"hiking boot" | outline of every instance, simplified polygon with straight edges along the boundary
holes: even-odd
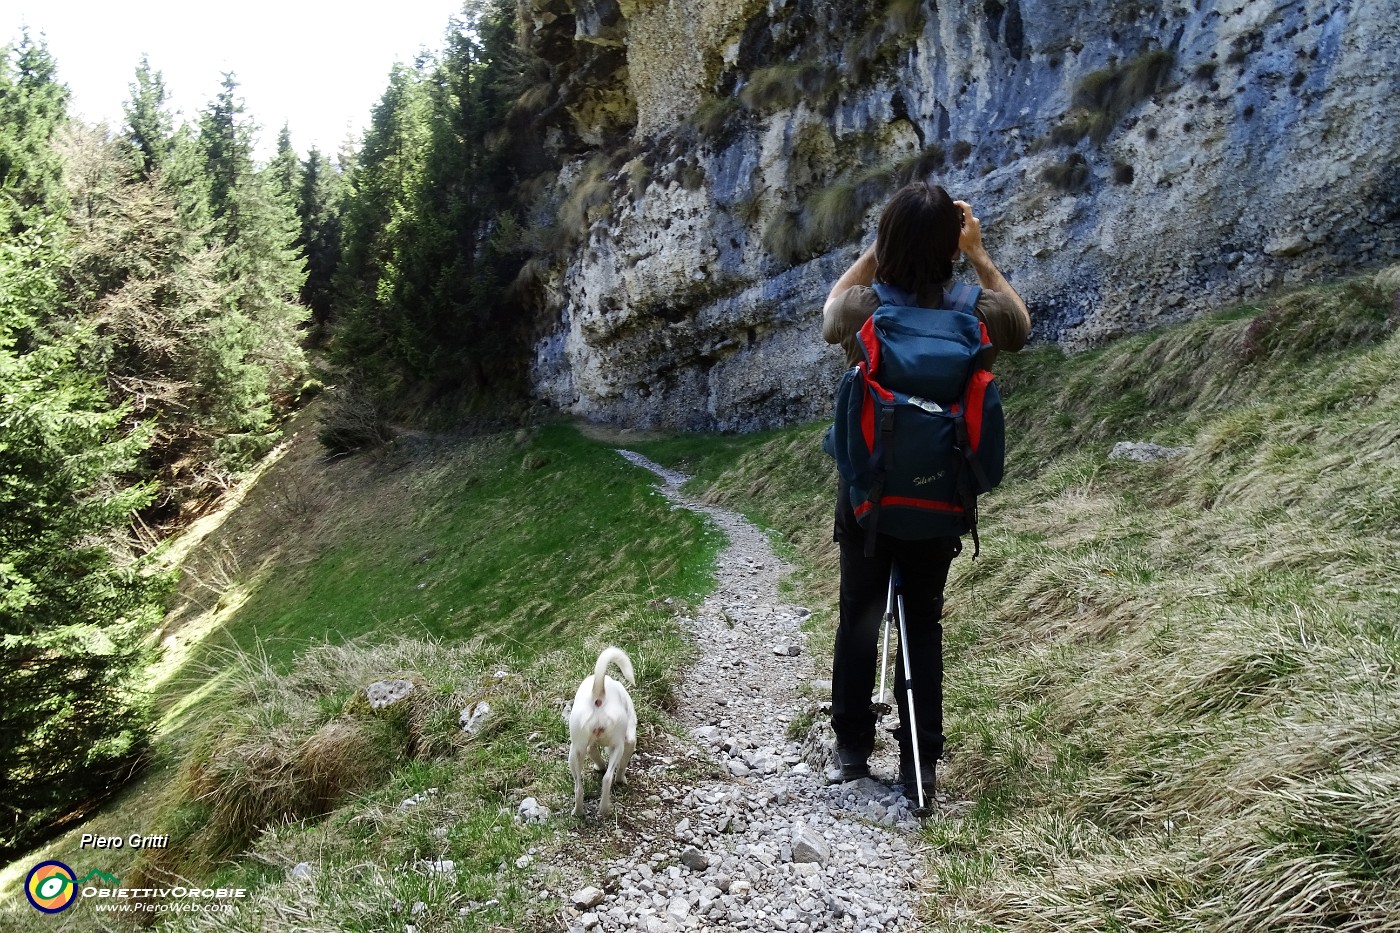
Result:
[[[917,776],[912,755],[906,757],[902,755],[900,760],[899,781],[905,789],[905,798],[917,803],[918,799]],[[924,801],[926,805],[933,806],[936,792],[936,760],[922,762],[920,768],[922,772]]]
[[[836,756],[842,782],[857,780],[861,778],[869,777],[871,773],[868,763],[869,749],[846,746],[836,746]]]

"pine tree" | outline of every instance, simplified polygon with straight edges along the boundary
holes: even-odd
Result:
[[[334,347],[341,362],[362,370],[366,380],[386,392],[407,384],[430,382],[437,391],[463,389],[469,394],[514,390],[523,371],[526,320],[500,294],[517,259],[499,250],[490,235],[506,211],[511,181],[498,144],[508,108],[502,90],[509,74],[514,33],[513,4],[498,2],[469,8],[466,21],[453,20],[441,59],[422,58],[414,69],[397,66],[367,130],[345,209],[344,252],[337,284],[344,308]]]
[[[220,366],[209,337],[219,330],[227,286],[217,276],[222,248],[207,245],[201,231],[189,229],[182,221],[177,197],[157,178],[143,178],[123,140],[107,140],[99,129],[68,132],[63,148],[73,205],[71,257],[67,268],[67,303],[71,314],[98,334],[89,355],[101,367],[110,398],[124,402],[130,423],[145,423],[154,430],[153,442],[143,457],[141,473],[160,480],[160,496],[143,517],[156,527],[178,516],[181,507],[210,495],[209,480],[217,474],[216,442],[228,428],[211,410],[215,396],[204,383]]]
[[[202,176],[208,180],[209,242],[221,246],[217,276],[226,286],[221,309],[207,338],[218,364],[202,374],[200,384],[208,393],[206,409],[222,429],[217,449],[225,463],[235,467],[246,463],[270,444],[269,430],[276,407],[288,403],[306,368],[297,330],[307,312],[297,301],[306,273],[296,243],[301,233],[293,202],[281,197],[271,170],[255,171],[252,155],[253,126],[240,118],[244,110],[233,75],[225,74],[221,90],[201,116],[198,140],[203,157]]]
[[[332,283],[341,252],[341,178],[331,161],[313,146],[302,166],[301,188],[297,202],[301,231],[299,243],[306,257],[307,277],[301,292],[301,301],[310,309],[313,323],[319,329],[329,324],[334,295]]]
[[[302,165],[291,143],[290,127],[284,124],[278,136],[276,153],[267,168],[274,189],[288,204],[295,205],[299,204],[301,185]]]
[[[226,238],[235,237],[239,229],[235,193],[241,182],[253,172],[251,128],[238,120],[244,112],[243,102],[237,95],[237,82],[233,73],[224,73],[220,92],[200,116],[199,139],[204,158],[204,173],[209,182],[208,199],[212,219]]]
[[[391,71],[388,87],[374,109],[349,183],[343,221],[342,258],[334,279],[341,313],[332,355],[354,374],[355,379],[379,393],[391,392],[401,381],[397,365],[395,309],[388,303],[398,274],[398,235],[408,219],[428,136],[428,100],[419,71],[397,63]]]
[[[129,86],[131,98],[122,104],[127,126],[127,137],[142,175],[148,178],[158,169],[163,168],[169,159],[173,144],[173,121],[165,106],[167,95],[161,72],[151,69],[147,56],[143,55],[136,71],[135,82]]]
[[[175,199],[181,223],[185,229],[198,232],[212,245],[216,240],[210,202],[210,180],[205,170],[205,150],[198,132],[187,124],[176,129],[171,141],[169,162],[158,176],[161,187]]]
[[[66,121],[67,89],[57,81],[55,61],[42,43],[34,43],[24,31],[17,46],[3,48],[4,67],[0,69],[0,237],[39,227],[47,218],[62,213],[65,205],[61,161],[49,143],[58,128]]]
[[[127,412],[108,406],[101,383],[88,368],[94,336],[61,307],[58,281],[67,261],[66,198],[54,135],[65,122],[65,90],[56,82],[53,58],[26,39],[0,60],[0,299],[0,697],[0,779],[7,791],[0,803],[0,854],[13,854],[47,830],[54,820],[112,791],[145,751],[149,718],[135,683],[144,661],[143,638],[160,614],[157,586],[119,540],[133,510],[150,501],[151,486],[122,483],[147,441],[145,432],[124,427]]]

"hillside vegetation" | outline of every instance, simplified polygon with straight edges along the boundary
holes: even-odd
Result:
[[[1068,358],[1052,346],[1001,359],[1012,443],[1008,479],[986,504],[981,558],[956,562],[947,615],[949,764],[939,772],[952,808],[925,826],[928,923],[955,930],[1397,930],[1400,875],[1400,636],[1400,498],[1400,268],[1337,285],[1319,287]],[[298,440],[253,483],[243,504],[185,560],[187,609],[167,619],[167,645],[183,646],[161,671],[159,757],[148,777],[88,824],[5,872],[9,892],[41,855],[116,873],[127,884],[183,878],[249,887],[253,895],[235,917],[168,916],[161,926],[247,930],[311,930],[555,928],[549,891],[565,883],[540,868],[576,842],[567,817],[522,824],[515,809],[526,795],[563,814],[570,793],[559,704],[604,643],[626,643],[637,666],[645,752],[661,746],[689,650],[673,613],[705,590],[718,539],[694,514],[673,510],[610,446],[558,425],[470,440],[420,439],[380,455],[324,461]],[[744,437],[689,436],[628,444],[695,475],[692,486],[772,527],[801,567],[792,584],[814,609],[812,648],[830,638],[836,581],[829,525],[834,474],[815,424]],[[172,848],[143,855],[123,850],[98,867],[75,833],[170,832]],[[412,701],[377,713],[358,698],[365,683],[388,676],[417,684]],[[1182,447],[1179,457],[1143,464],[1107,458],[1119,439]],[[6,929],[55,926],[7,897]],[[618,836],[600,837],[608,854],[649,829],[624,817]],[[459,729],[460,713],[486,700],[492,712],[474,734]],[[99,914],[68,911],[59,929],[99,929]],[[643,772],[627,797],[656,792]]]
[[[556,822],[522,824],[515,808],[528,795],[566,812],[572,785],[565,760],[563,705],[606,644],[626,644],[635,666],[642,741],[653,750],[670,726],[664,715],[690,651],[673,617],[688,600],[707,591],[720,536],[693,513],[677,511],[651,486],[652,475],[563,424],[467,439],[418,438],[373,457],[323,460],[305,420],[278,459],[253,480],[241,503],[185,557],[180,605],[165,621],[165,662],[151,670],[160,722],[153,768],[103,813],[4,870],[0,929],[52,930],[55,920],[29,908],[20,889],[27,869],[54,857],[84,872],[100,867],[130,888],[202,882],[254,891],[236,918],[178,916],[169,923],[232,929],[382,930],[390,923],[498,928],[529,917],[539,881],[526,850],[569,843]],[[170,835],[166,850],[81,849],[80,833],[125,837],[131,833]],[[416,685],[409,698],[376,712],[365,700],[364,686],[391,678]],[[59,929],[107,929],[114,921],[85,903],[61,916]],[[303,860],[316,867],[309,880],[291,877]],[[470,733],[461,727],[470,712],[482,713]],[[451,861],[451,874],[430,868]]]
[[[982,557],[955,563],[947,614],[949,766],[939,772],[951,800],[971,802],[924,831],[931,848],[930,921],[947,930],[1400,930],[1400,508],[1400,266],[1376,276],[1304,291],[1069,358],[1049,347],[1001,359],[1012,443],[1009,477],[985,509]],[[816,448],[821,425],[770,437],[724,468],[693,441],[659,446],[652,454],[688,462],[708,478],[712,498],[752,511],[787,535],[822,570],[811,579],[831,603],[835,581],[828,541],[831,471]],[[1120,439],[1183,447],[1180,456],[1150,464],[1107,458]]]

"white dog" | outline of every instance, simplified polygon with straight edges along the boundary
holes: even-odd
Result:
[[[629,684],[635,683],[631,660],[621,648],[608,647],[599,655],[592,677],[587,677],[580,683],[569,714],[570,745],[569,762],[575,785],[575,816],[583,817],[583,772],[585,757],[590,758],[600,769],[605,768],[601,752],[603,747],[609,748],[609,758],[602,781],[599,815],[606,817],[611,811],[611,791],[614,779],[626,783],[624,772],[635,749],[637,720],[634,706],[625,686],[605,674],[610,663],[616,665]]]

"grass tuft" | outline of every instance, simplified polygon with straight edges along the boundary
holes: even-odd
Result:
[[[839,80],[834,67],[826,63],[813,61],[779,63],[756,70],[739,92],[738,99],[745,109],[763,114],[793,107],[803,101],[820,109],[821,103],[837,86]]]
[[[1174,54],[1166,50],[1154,50],[1138,56],[1127,62],[1096,71],[1084,76],[1076,86],[1072,100],[1074,109],[1069,117],[1050,131],[1049,138],[1055,145],[1073,145],[1087,135],[1096,143],[1102,143],[1122,119],[1142,102],[1165,86],[1175,63]]]
[[[1052,186],[1063,192],[1078,194],[1088,190],[1092,174],[1086,159],[1082,154],[1073,151],[1064,162],[1054,164],[1042,170],[1041,177]]]

